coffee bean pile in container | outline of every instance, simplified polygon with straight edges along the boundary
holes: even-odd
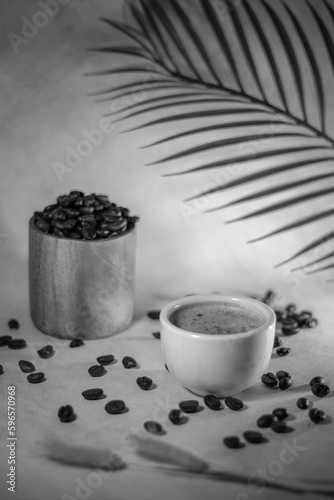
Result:
[[[42,212],[38,211],[34,213],[34,222],[36,227],[42,232],[59,237],[81,240],[110,239],[122,234],[134,228],[139,219],[137,216],[130,216],[128,208],[117,206],[116,203],[110,202],[108,196],[93,194],[87,195],[80,191],[72,191],[67,195],[62,195],[57,198],[57,203],[46,207]]]

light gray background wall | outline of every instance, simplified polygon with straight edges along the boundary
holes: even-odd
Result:
[[[301,274],[294,278],[286,267],[274,270],[272,266],[330,228],[331,220],[252,245],[247,245],[246,241],[291,220],[291,211],[285,210],[272,216],[225,226],[223,222],[261,205],[257,202],[206,215],[195,214],[185,218],[183,199],[203,190],[212,180],[209,173],[163,178],[161,174],[174,171],[176,165],[144,166],[148,162],[160,157],[170,150],[141,150],[137,148],[182,127],[151,128],[131,134],[120,134],[128,125],[117,124],[78,166],[58,179],[53,168],[54,162],[64,163],[68,147],[76,149],[84,137],[84,133],[100,127],[103,113],[108,111],[108,104],[97,104],[86,94],[119,83],[121,79],[83,77],[86,72],[119,66],[122,61],[114,56],[86,52],[86,48],[127,41],[123,37],[99,21],[100,16],[115,18],[127,17],[122,0],[72,0],[60,6],[59,12],[26,43],[20,44],[16,55],[7,36],[11,32],[20,35],[26,17],[29,21],[41,8],[36,0],[0,0],[0,64],[1,109],[0,114],[0,163],[1,167],[0,202],[0,262],[1,295],[7,306],[8,314],[15,315],[20,303],[26,305],[28,290],[27,262],[28,258],[28,221],[34,210],[40,209],[71,189],[105,193],[141,217],[138,229],[137,278],[137,311],[144,311],[152,297],[157,296],[165,300],[185,293],[228,289],[246,292],[260,291],[273,285],[291,298],[316,285],[331,293],[333,284],[324,283],[325,274],[309,278]],[[329,126],[333,115],[333,80],[328,68],[325,72],[327,89],[326,104],[329,110]],[[318,33],[311,22],[312,39],[326,67],[329,60]],[[215,198],[206,208],[246,193],[246,188],[241,188]],[[323,200],[301,205],[294,212],[294,216],[300,216],[319,208]],[[307,17],[304,0],[295,0],[290,4],[303,16]],[[181,168],[190,167],[190,161],[184,161]],[[282,182],[292,177],[288,175],[279,177]],[[312,98],[308,104],[312,115]]]

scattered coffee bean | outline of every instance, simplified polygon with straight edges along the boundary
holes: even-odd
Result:
[[[12,339],[8,341],[8,344],[7,344],[10,349],[21,349],[27,347],[27,344],[25,340],[23,339]]]
[[[292,383],[291,378],[285,377],[284,377],[279,380],[279,388],[282,390],[286,390],[292,386]]]
[[[20,325],[18,321],[19,320],[14,319],[10,319],[8,322],[8,325],[10,329],[19,329]]]
[[[115,359],[115,357],[111,354],[109,355],[102,355],[98,357],[97,358],[97,362],[101,365],[106,366],[112,364]]]
[[[285,377],[292,379],[291,378],[291,374],[289,372],[282,370],[280,370],[276,372],[276,377],[280,380]]]
[[[323,377],[319,376],[314,376],[316,377],[313,377],[309,383],[309,384],[312,388],[312,385],[316,383],[319,384],[325,384],[325,379]]]
[[[326,419],[326,415],[324,411],[322,410],[318,410],[317,408],[313,408],[309,410],[309,417],[311,420],[313,422],[317,424],[321,423]]]
[[[158,330],[157,332],[153,332],[152,334],[156,339],[160,339],[161,337],[160,333]]]
[[[45,381],[45,374],[42,372],[36,372],[29,374],[27,377],[28,382],[32,384],[37,384]]]
[[[9,341],[12,340],[12,337],[8,335],[5,335],[0,337],[0,346],[7,346]]]
[[[286,347],[280,347],[276,349],[276,353],[280,356],[285,356],[289,354],[291,350],[290,348]]]
[[[311,389],[312,393],[318,397],[324,397],[328,395],[330,391],[330,388],[325,384],[314,383],[311,387]]]
[[[288,336],[293,335],[299,333],[300,329],[300,327],[298,326],[294,328],[283,326],[281,330],[284,335]]]
[[[218,411],[222,407],[221,402],[216,396],[212,394],[207,394],[209,395],[204,396],[204,402],[209,409]]]
[[[148,312],[147,311],[147,316],[152,319],[158,320],[160,316],[160,312],[162,311],[158,310],[152,310]]]
[[[297,309],[295,304],[291,303],[289,304],[285,307],[285,311],[289,314],[292,313],[296,313]]]
[[[267,428],[269,427],[278,420],[276,416],[271,414],[265,414],[263,415],[257,419],[257,426],[261,428]]]
[[[283,311],[279,310],[275,310],[274,312],[275,312],[277,322],[280,322],[282,320],[283,316]]]
[[[123,363],[124,368],[128,369],[137,367],[137,363],[135,359],[129,356],[125,356],[122,360],[122,365]]]
[[[282,340],[276,335],[275,334],[274,344],[273,348],[276,348],[282,345]]]
[[[20,360],[18,364],[22,372],[27,373],[31,373],[36,371],[36,369],[33,363],[30,362],[25,360]]]
[[[91,388],[93,389],[88,389],[83,391],[82,394],[83,397],[87,400],[96,400],[100,399],[103,395],[103,389],[99,388]]]
[[[54,350],[52,346],[50,345],[48,345],[39,350],[37,352],[40,358],[45,359],[47,359],[53,356],[54,354]]]
[[[65,422],[66,423],[74,421],[76,418],[73,407],[70,405],[64,405],[63,407],[62,405],[58,411],[58,416],[61,422]]]
[[[146,376],[142,376],[144,377],[138,377],[136,381],[138,386],[143,390],[147,390],[146,391],[150,389],[152,385],[152,379]]]
[[[308,409],[310,405],[310,401],[306,398],[304,397],[302,397],[298,399],[296,405],[297,403],[297,407],[303,410]]]
[[[234,411],[238,411],[241,410],[244,406],[243,402],[239,399],[234,397],[228,397],[224,399],[226,406],[230,409]]]
[[[263,442],[264,441],[262,433],[261,433],[257,431],[245,431],[243,434],[243,436],[247,442],[254,444],[258,444]]]
[[[0,366],[0,374],[1,376],[4,372],[3,366],[1,364]]]
[[[103,365],[93,365],[88,369],[88,373],[93,377],[100,377],[106,374],[107,372]]]
[[[163,429],[160,423],[157,422],[152,420],[151,420],[144,422],[144,424],[143,425],[146,431],[152,434],[158,435],[162,433],[163,431]]]
[[[169,419],[173,424],[177,425],[181,423],[182,421],[182,411],[179,409],[172,409],[169,413],[168,415]]]
[[[179,406],[182,411],[186,413],[193,413],[197,411],[199,404],[200,403],[196,400],[184,400],[179,403]]]
[[[273,301],[275,297],[275,293],[271,290],[267,290],[262,300],[262,302],[268,305]]]
[[[69,347],[72,348],[79,347],[84,345],[84,341],[83,340],[79,338],[76,338],[74,339],[70,342]]]
[[[318,322],[316,318],[311,318],[305,322],[305,325],[309,328],[315,328],[318,324]]]
[[[273,387],[277,386],[278,382],[278,379],[274,373],[270,372],[263,374],[261,378],[262,383],[268,387]]]
[[[238,449],[244,447],[244,444],[241,443],[239,437],[237,436],[228,436],[223,439],[223,443],[229,448],[234,449]]]
[[[122,413],[125,409],[126,408],[125,403],[123,400],[111,400],[105,405],[105,409],[107,413],[112,414],[118,414]]]
[[[288,413],[286,409],[283,407],[278,407],[280,408],[275,408],[272,412],[273,415],[277,417],[278,420],[283,420],[287,418],[288,417]]]
[[[288,426],[285,420],[281,420],[271,424],[271,428],[274,432],[279,433],[284,433],[287,431],[288,427]]]
[[[300,327],[304,328],[303,327],[307,326],[308,321],[312,318],[312,313],[309,311],[304,311],[306,310],[302,311],[297,315],[296,319]]]

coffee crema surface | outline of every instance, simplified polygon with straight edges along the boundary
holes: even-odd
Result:
[[[216,301],[208,302],[195,303],[183,306],[175,310],[169,318],[171,323],[180,328],[192,332],[213,335],[225,335],[241,333],[249,331],[259,327],[265,323],[265,318],[262,314],[239,305]]]

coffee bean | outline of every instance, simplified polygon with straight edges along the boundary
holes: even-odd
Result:
[[[64,405],[66,406],[61,406],[59,410],[58,411],[58,416],[61,422],[65,422],[66,423],[74,421],[76,418],[73,407],[70,405]]]
[[[53,234],[58,237],[62,237],[66,236],[64,234],[64,232],[57,228],[54,228],[53,233]]]
[[[113,401],[109,401],[105,406],[105,409],[107,413],[112,414],[118,414],[122,413],[125,409],[125,402],[122,400],[111,400]]]
[[[316,318],[311,318],[305,322],[305,325],[309,328],[315,328],[318,324],[318,322]]]
[[[97,238],[105,238],[109,237],[110,233],[111,234],[109,230],[105,229],[99,229],[99,228],[96,230]]]
[[[84,206],[88,207],[92,205],[93,205],[96,200],[95,199],[95,195],[86,195],[86,197],[85,195],[83,199],[84,201]]]
[[[291,350],[291,348],[285,347],[280,347],[276,349],[276,353],[280,356],[285,356],[289,354]]]
[[[322,410],[318,410],[317,408],[314,408],[310,409],[308,414],[311,421],[317,424],[321,423],[326,419],[326,415],[324,411]]]
[[[288,336],[293,335],[299,333],[300,330],[300,326],[299,325],[294,328],[285,326],[284,327],[283,325],[281,330],[284,335]]]
[[[215,395],[211,394],[207,394],[209,395],[204,396],[204,402],[208,408],[209,408],[212,410],[216,410],[216,411],[220,409],[222,405],[221,406],[221,402]]]
[[[89,206],[84,206],[80,208],[79,209],[80,213],[83,215],[88,215],[94,213],[95,210],[94,207],[91,206],[87,207]]]
[[[137,363],[135,359],[129,356],[125,356],[122,360],[122,365],[123,363],[124,368],[128,369],[137,367]]]
[[[97,357],[97,361],[99,364],[104,366],[112,364],[115,359],[115,357],[111,354],[109,355],[104,355]]]
[[[241,410],[244,406],[243,402],[239,399],[234,397],[228,397],[224,399],[226,406],[230,409],[234,411],[238,411]]]
[[[88,369],[88,373],[93,377],[100,377],[106,374],[107,372],[107,370],[101,365],[93,365]]]
[[[303,410],[308,409],[310,405],[310,401],[306,398],[304,397],[302,397],[298,399],[296,405],[297,403],[297,407]]]
[[[121,217],[122,216],[116,215],[112,213],[106,212],[108,213],[103,213],[102,216],[103,220],[108,223],[114,223],[119,221]]]
[[[71,341],[69,345],[70,349],[71,348],[79,347],[85,345],[83,340],[79,338],[76,338],[72,340]]]
[[[27,373],[31,373],[36,371],[36,369],[33,363],[30,362],[25,360],[20,360],[18,364],[22,372]]]
[[[273,415],[277,417],[278,420],[283,420],[287,418],[288,417],[288,413],[286,409],[283,407],[278,407],[280,408],[275,408],[272,412]]]
[[[84,224],[82,228],[82,234],[85,240],[92,240],[96,238],[96,231],[95,227],[91,224]]]
[[[314,383],[311,387],[311,389],[312,393],[318,397],[324,397],[328,395],[330,391],[330,388],[325,384]]]
[[[20,324],[19,324],[18,320],[14,319],[10,319],[8,322],[8,325],[10,329],[18,329],[20,328]]]
[[[158,320],[160,316],[160,312],[162,311],[159,310],[152,310],[147,312],[147,315],[149,318]]]
[[[280,370],[276,372],[276,377],[280,380],[284,377],[290,378],[291,380],[291,374],[289,372],[282,370]]]
[[[160,423],[157,422],[152,420],[151,420],[144,422],[144,424],[143,425],[146,431],[152,434],[158,435],[162,433],[163,431],[163,429]]]
[[[304,311],[306,310],[302,311],[297,315],[296,319],[300,327],[303,327],[307,326],[307,322],[312,318],[312,313],[309,311]]]
[[[43,348],[37,351],[38,354],[40,358],[45,359],[47,359],[53,356],[54,354],[54,350],[52,346],[50,345],[48,345]]]
[[[156,339],[160,339],[161,337],[160,333],[158,330],[157,332],[153,332],[152,334]]]
[[[228,436],[223,439],[223,443],[229,448],[234,449],[238,449],[244,447],[244,446],[240,441],[239,437],[237,436]]]
[[[285,311],[289,313],[295,313],[297,310],[296,305],[292,303],[288,304],[285,308]]]
[[[50,228],[50,223],[42,219],[35,221],[35,224],[38,229],[45,233],[49,233],[48,232]]]
[[[79,218],[80,214],[80,211],[74,208],[67,208],[63,210],[63,211],[68,218],[70,219],[74,219]]]
[[[146,376],[142,376],[144,377],[138,377],[136,381],[138,386],[143,390],[147,390],[146,391],[150,389],[152,385],[152,379]]]
[[[267,290],[265,294],[263,300],[262,298],[262,302],[268,305],[269,304],[272,302],[275,296],[275,293],[271,290]]]
[[[282,345],[282,341],[276,334],[275,336],[273,348],[276,348]]]
[[[323,377],[319,376],[316,376],[314,377],[310,380],[309,385],[311,386],[316,383],[320,384],[324,384],[325,383],[325,379]]]
[[[103,389],[99,388],[91,388],[93,389],[88,389],[83,391],[82,394],[83,397],[87,400],[96,400],[100,399],[103,395]]]
[[[196,400],[183,400],[185,401],[181,401],[179,404],[180,409],[185,413],[193,413],[197,411],[199,404],[200,403]]]
[[[268,387],[273,387],[277,386],[278,382],[278,380],[275,374],[271,372],[269,372],[264,374],[263,374],[261,378],[262,383]]]
[[[271,414],[265,414],[263,415],[257,419],[257,426],[261,428],[267,428],[269,427],[278,420],[276,416]]]
[[[257,431],[245,431],[243,434],[244,437],[247,442],[254,444],[258,444],[264,442],[263,436],[262,433],[261,433]]]
[[[98,203],[99,202],[94,202],[93,206],[94,206],[95,213],[96,213],[100,212],[104,210],[104,206],[103,205]]]
[[[77,223],[77,221],[73,219],[69,219],[63,222],[63,228],[69,230],[73,229]]]
[[[274,432],[279,433],[284,433],[288,430],[288,426],[285,420],[281,420],[277,422],[273,422],[275,423],[271,424],[271,428]]]
[[[126,227],[127,225],[127,220],[123,218],[120,219],[120,220],[109,224],[110,229],[113,231],[118,231]]]
[[[75,191],[72,191],[68,194],[71,195],[75,195],[76,197],[81,196],[81,197],[84,196],[83,192],[74,190]]]
[[[281,390],[285,390],[291,387],[292,385],[292,383],[291,378],[285,377],[284,377],[279,380],[279,387]]]
[[[0,346],[7,346],[9,341],[12,340],[12,337],[8,335],[5,335],[0,337]]]
[[[64,211],[60,208],[55,208],[57,209],[53,210],[51,215],[53,220],[60,221],[65,221],[66,219],[66,215]]]
[[[81,208],[79,207],[82,207],[84,202],[83,201],[83,196],[79,196],[75,201],[73,204],[73,206],[79,209]]]
[[[82,239],[82,235],[77,232],[71,232],[68,237],[71,239],[75,239],[77,240]]]
[[[283,311],[277,310],[273,311],[275,312],[277,322],[280,322],[282,320],[283,316]]]
[[[12,339],[8,341],[8,344],[7,344],[10,349],[21,349],[27,347],[27,344],[25,340],[23,339]]]
[[[169,412],[168,416],[170,421],[175,425],[177,425],[181,423],[182,421],[182,411],[179,409],[173,409]]]
[[[28,382],[32,384],[37,384],[45,381],[45,374],[42,372],[36,372],[29,374],[27,377]]]

